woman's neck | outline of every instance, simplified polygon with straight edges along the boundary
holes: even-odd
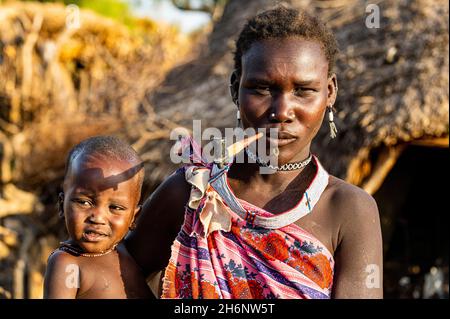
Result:
[[[241,183],[247,185],[266,185],[271,188],[285,190],[293,188],[298,188],[301,180],[308,179],[309,173],[315,170],[312,161],[303,168],[297,170],[287,171],[275,171],[271,174],[262,174],[260,170],[261,166],[255,163],[248,163],[247,156],[245,163],[233,163],[230,168],[228,175],[229,178],[237,180]]]

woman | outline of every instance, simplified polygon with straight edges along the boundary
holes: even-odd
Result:
[[[235,163],[222,170],[217,167],[193,167],[179,170],[165,181],[146,202],[136,230],[127,238],[127,247],[147,274],[165,274],[157,295],[167,298],[382,298],[382,243],[378,210],[374,199],[362,190],[328,174],[322,167],[316,157],[310,155],[310,146],[327,112],[332,136],[336,133],[331,112],[337,93],[337,81],[333,68],[337,47],[332,33],[315,18],[295,10],[280,7],[262,13],[247,22],[237,41],[235,56],[235,69],[231,77],[231,92],[238,109],[238,118],[244,128],[278,129],[278,166],[273,174],[260,174],[260,166],[268,165],[251,152],[246,153],[258,162]],[[206,181],[198,176],[207,176]]]

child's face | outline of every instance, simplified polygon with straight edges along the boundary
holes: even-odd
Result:
[[[70,236],[84,251],[95,253],[106,251],[121,240],[125,236],[139,209],[137,205],[140,197],[140,191],[138,187],[138,174],[132,172],[136,164],[123,161],[112,160],[98,154],[88,155],[81,154],[71,164],[64,182],[64,202],[63,206],[67,230]]]

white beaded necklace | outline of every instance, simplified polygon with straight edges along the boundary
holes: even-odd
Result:
[[[297,170],[302,168],[309,164],[312,158],[312,154],[311,154],[304,160],[299,162],[291,163],[287,163],[281,166],[274,166],[265,162],[247,148],[245,148],[245,150],[248,156],[259,164],[266,167],[273,169],[271,170],[284,171],[288,171]]]
[[[226,170],[222,169],[216,165],[213,166],[211,175],[219,177],[211,180],[210,184],[221,197],[225,204],[240,217],[255,226],[271,229],[278,229],[284,227],[293,223],[302,217],[311,212],[315,205],[319,200],[321,195],[327,186],[329,179],[329,175],[321,165],[317,158],[313,156],[314,163],[317,165],[317,171],[313,180],[306,190],[302,198],[295,207],[283,213],[269,217],[261,216],[254,211],[245,209],[238,200],[228,186]]]

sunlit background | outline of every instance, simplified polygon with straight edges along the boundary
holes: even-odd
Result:
[[[203,119],[202,126],[231,127],[235,124],[235,108],[228,93],[228,81],[233,65],[234,40],[246,19],[276,2],[265,0],[128,0],[28,1],[0,0],[0,298],[42,298],[43,276],[48,256],[66,236],[64,225],[56,210],[57,196],[63,176],[65,156],[71,147],[87,137],[100,134],[115,134],[129,141],[145,160],[146,172],[144,199],[176,167],[169,161],[170,131],[179,126],[192,127],[192,119]],[[448,182],[448,27],[448,2],[443,0],[427,1],[372,1],[380,6],[380,27],[372,29],[366,26],[366,0],[325,1],[290,0],[285,1],[318,15],[333,29],[341,47],[336,68],[340,84],[336,118],[339,134],[332,142],[324,125],[314,142],[313,149],[330,173],[361,187],[374,196],[380,209],[384,247],[384,290],[386,298],[448,298],[448,207],[446,189],[436,186]],[[80,27],[74,27],[73,7],[68,9],[70,3],[80,8]]]

